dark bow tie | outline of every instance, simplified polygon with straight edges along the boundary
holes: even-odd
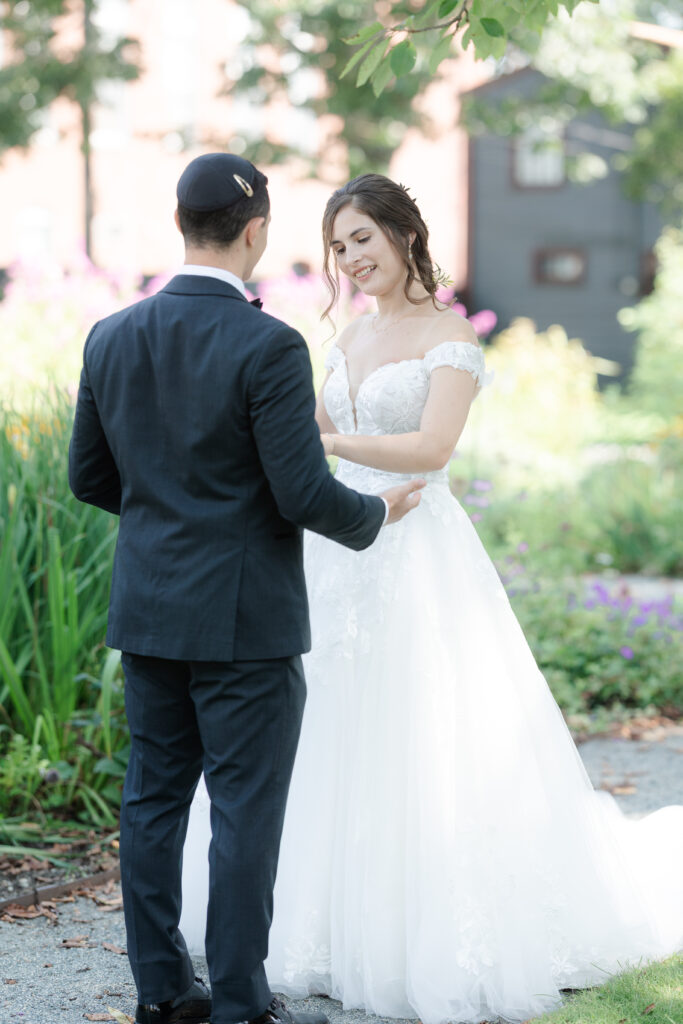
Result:
[[[257,298],[249,301],[251,305],[257,307],[255,308],[261,309],[263,305],[263,301],[259,298]]]

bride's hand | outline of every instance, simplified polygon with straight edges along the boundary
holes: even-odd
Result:
[[[321,441],[323,445],[325,457],[333,454],[334,446],[334,441],[333,436],[327,433],[321,433]]]

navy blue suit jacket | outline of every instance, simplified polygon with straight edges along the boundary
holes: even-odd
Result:
[[[179,274],[157,294],[95,324],[87,339],[69,456],[69,481],[76,498],[120,515],[110,601],[107,644],[129,652],[182,660],[244,660],[293,656],[311,648],[302,554],[302,528],[313,530],[358,551],[373,542],[383,522],[385,506],[379,498],[360,495],[336,482],[328,470],[315,421],[311,366],[306,343],[297,331],[249,304],[237,289],[215,278]]]

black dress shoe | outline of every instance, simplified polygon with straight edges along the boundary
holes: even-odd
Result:
[[[320,1012],[290,1012],[282,1000],[274,997],[265,1012],[258,1017],[248,1022],[248,1024],[330,1024],[327,1016]]]
[[[136,1024],[209,1024],[212,1006],[209,990],[200,978],[196,978],[188,990],[173,1000],[167,1001],[157,1004],[138,1004],[135,1019]]]

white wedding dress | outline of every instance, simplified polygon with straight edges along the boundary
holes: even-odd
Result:
[[[324,992],[355,1008],[388,1017],[419,1017],[426,1024],[448,1021],[523,1020],[559,1005],[559,989],[600,983],[629,964],[675,951],[683,939],[683,807],[666,808],[638,822],[624,818],[609,795],[594,792],[560,713],[526,643],[497,574],[467,515],[449,491],[446,471],[431,472],[418,509],[382,532],[371,548],[358,554],[314,534],[306,535],[306,572],[312,617],[313,651],[304,658],[308,698],[284,827],[267,972],[272,990],[296,996]],[[433,368],[446,365],[469,373],[484,384],[484,358],[478,347],[454,341],[437,346],[423,358],[385,364],[364,380],[352,405],[344,354],[332,346],[324,403],[339,432],[369,434],[417,431]],[[194,804],[185,851],[183,932],[192,952],[202,953],[207,892],[208,804],[203,785]],[[404,478],[341,461],[336,478],[362,492],[378,492]]]

